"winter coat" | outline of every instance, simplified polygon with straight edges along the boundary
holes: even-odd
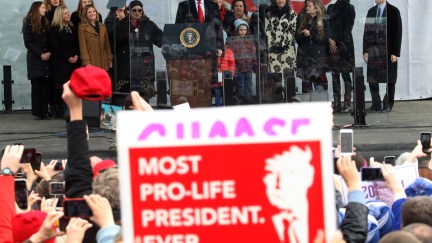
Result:
[[[36,78],[47,77],[51,76],[50,64],[50,60],[44,62],[41,58],[42,53],[50,52],[48,37],[48,30],[44,30],[40,33],[32,33],[32,26],[30,22],[26,21],[23,25],[22,31],[24,40],[24,44],[27,49],[27,53],[26,57],[27,63],[27,76],[29,80],[35,79]]]
[[[70,57],[79,56],[79,52],[78,35],[77,30],[74,26],[70,26],[69,29],[64,28],[60,30],[59,26],[54,26],[50,28],[49,36],[50,44],[52,51],[51,57],[52,71],[54,81],[59,84],[63,84],[69,80],[72,73],[75,69],[79,67],[79,59],[77,63],[70,63],[69,60]]]
[[[291,9],[289,15],[285,13],[279,18],[277,13],[276,6],[272,6],[269,11],[265,16],[265,32],[267,37],[268,57],[268,71],[272,73],[286,73],[290,69],[296,69],[296,58],[295,35],[297,16],[296,12]]]
[[[296,25],[300,25],[296,34],[296,40],[298,44],[297,61],[297,67],[298,69],[297,76],[303,79],[311,79],[307,77],[314,73],[323,73],[327,68],[327,59],[329,52],[328,45],[329,47],[329,38],[331,33],[329,19],[326,14],[321,20],[316,17],[312,17],[306,14],[300,17]],[[310,32],[310,36],[306,37],[301,31],[307,28]]]
[[[337,72],[351,72],[355,66],[354,45],[352,33],[353,28],[356,15],[355,11],[354,6],[347,1],[342,0],[338,0],[335,4],[330,4],[327,9],[327,12],[330,17],[331,35],[330,33],[331,38],[335,41],[338,48],[336,52],[330,56],[329,61],[329,65],[331,65],[331,69]]]
[[[155,59],[154,54],[153,45],[160,47],[162,46],[162,30],[152,21],[145,15],[137,24],[136,27],[132,27],[128,17],[116,24],[116,31],[117,37],[116,41],[117,49],[117,63],[118,79],[129,79],[131,71],[134,77],[142,77],[153,76],[152,81],[154,81]],[[131,67],[131,60],[141,60],[139,61],[134,61]]]
[[[81,22],[79,25],[78,31],[80,55],[80,59],[83,66],[89,64],[100,67],[108,71],[108,64],[112,62],[112,57],[107,30],[104,24],[99,22],[99,34],[96,30],[90,23]]]

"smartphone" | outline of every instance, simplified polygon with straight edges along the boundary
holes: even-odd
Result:
[[[64,187],[63,182],[50,182],[49,185],[49,194],[52,195],[63,195],[64,193]]]
[[[63,201],[64,218],[78,217],[83,218],[88,218],[92,216],[92,212],[91,210],[88,206],[86,202],[83,198],[66,198]]]
[[[23,152],[23,153],[20,164],[21,163],[29,163],[34,164],[36,161],[36,149],[34,148],[25,148]]]
[[[62,160],[58,160],[54,167],[54,171],[64,171],[63,165],[61,161]]]
[[[340,132],[340,139],[341,155],[344,156],[352,156],[353,154],[353,130],[351,129],[341,129]]]
[[[35,159],[35,163],[33,163],[31,164],[34,171],[35,170],[39,170],[41,162],[42,162],[42,154],[40,152],[36,152]]]
[[[389,164],[393,166],[395,166],[395,162],[396,162],[395,156],[385,156],[384,158],[384,162],[385,164]]]
[[[385,180],[382,173],[381,168],[377,167],[364,167],[362,168],[361,169],[361,180],[364,181],[385,181]]]
[[[28,194],[26,182],[26,179],[22,178],[16,178],[15,181],[15,196],[16,202],[19,208],[22,209],[27,209],[28,205],[28,201],[27,203],[28,198]]]
[[[428,151],[431,147],[431,133],[429,132],[422,132],[420,137],[421,145],[422,143],[422,148],[424,153],[429,153]]]

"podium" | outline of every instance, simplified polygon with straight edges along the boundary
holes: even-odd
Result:
[[[166,60],[168,77],[170,88],[170,99],[173,106],[188,101],[191,107],[207,107],[211,105],[211,82],[217,82],[216,39],[217,35],[213,24],[167,24],[164,26],[163,37],[162,54]]]

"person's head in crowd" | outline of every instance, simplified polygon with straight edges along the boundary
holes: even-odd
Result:
[[[70,12],[66,6],[61,6],[55,9],[53,20],[52,22],[52,26],[58,26],[60,30],[63,30],[64,26],[67,25],[73,25],[72,22],[70,22],[71,17]]]
[[[381,238],[379,242],[382,243],[421,243],[414,235],[408,232],[404,231],[394,231],[390,233]]]
[[[44,3],[45,7],[46,5],[47,12],[51,11],[53,7],[54,8],[55,8],[59,6],[65,6],[64,0],[45,0]]]
[[[410,185],[406,188],[405,187],[405,192],[408,197],[425,196],[432,196],[432,181],[429,180],[425,178],[419,177]]]
[[[403,165],[407,160],[411,153],[409,152],[405,152],[403,153],[396,159],[395,164],[396,165]]]
[[[423,178],[425,178],[429,180],[432,180],[432,170],[428,167],[420,167],[418,168],[419,174],[419,176]]]
[[[380,237],[382,237],[388,233],[392,231],[392,227],[394,222],[394,216],[392,212],[390,207],[385,203],[381,201],[368,201],[366,204],[369,210],[369,215],[371,215],[377,220],[378,224],[379,233]]]
[[[325,12],[325,8],[321,0],[308,0],[307,2],[306,13],[311,16],[313,17],[317,17],[318,19],[322,19],[324,15]]]
[[[93,5],[93,0],[79,0],[77,8],[77,10],[79,13],[83,11],[85,7],[89,5]]]
[[[140,1],[136,0],[135,0],[131,2],[130,2],[129,6],[129,10],[130,14],[132,20],[139,20],[143,18],[144,16],[144,12],[143,5]]]
[[[99,21],[99,15],[95,6],[93,5],[87,5],[84,9],[82,13],[81,18],[82,22],[87,23],[94,23]]]
[[[248,15],[247,6],[245,0],[233,0],[231,7],[234,13],[235,20],[236,19],[241,18]]]
[[[31,211],[14,215],[12,219],[12,225],[14,240],[14,242],[23,242],[30,238],[34,234],[39,231],[47,215],[46,213],[38,210],[33,210],[35,211]],[[45,241],[45,243],[51,243],[55,242],[55,238]]]
[[[35,33],[41,33],[42,31],[43,30],[48,28],[49,24],[49,22],[45,15],[46,13],[46,8],[44,4],[40,1],[35,1],[37,2],[33,2],[29,10],[24,19],[24,23],[28,21],[32,24],[32,32]]]
[[[357,153],[356,154],[351,156],[352,161],[354,161],[356,165],[357,170],[360,172],[361,168],[364,167],[368,167],[369,165],[367,161],[364,157]],[[336,165],[336,161],[335,160],[334,172],[335,174],[339,174],[339,172]]]
[[[104,160],[99,160],[100,158],[96,156],[93,156],[90,158],[93,171],[93,179],[94,179],[99,175],[107,170],[111,168],[117,167],[117,163],[112,160],[108,159]]]
[[[402,231],[406,231],[411,233],[412,234],[423,243],[432,243],[432,227],[428,225],[421,223],[413,223],[403,228]]]
[[[44,197],[48,199],[49,198],[53,198],[54,196],[49,194],[49,183],[52,182],[64,182],[64,176],[63,172],[60,172],[52,177],[50,181],[47,181],[43,179],[39,182],[37,186],[35,191],[41,198]]]
[[[235,35],[238,36],[243,37],[249,34],[249,26],[247,22],[241,19],[236,19],[234,23],[235,29]]]
[[[113,210],[120,210],[120,203],[119,174],[117,168],[110,168],[97,176],[93,182],[93,190],[94,194],[97,194],[103,197],[107,198],[110,203]]]
[[[432,226],[432,197],[428,196],[418,196],[416,197],[408,198],[406,202],[402,207],[402,226],[406,226],[415,223],[423,223]]]
[[[276,0],[275,3],[276,7],[280,10],[281,10],[288,7],[289,9],[290,7],[290,1],[288,0]]]

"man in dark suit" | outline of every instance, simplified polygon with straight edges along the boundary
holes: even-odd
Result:
[[[209,47],[214,40],[216,46],[215,53],[211,53],[211,57],[208,56],[209,52],[207,51],[205,52],[204,59],[211,60],[211,76],[209,81],[212,83],[218,83],[218,69],[217,58],[221,56],[223,52],[224,48],[223,35],[223,30],[222,23],[220,19],[220,11],[218,5],[212,0],[186,0],[179,3],[177,11],[175,23],[178,24],[190,23],[201,24],[207,24],[205,35],[201,37],[203,41],[208,41]],[[193,57],[194,60],[198,57]]]
[[[186,0],[179,3],[177,11],[176,19],[175,23],[200,23],[198,12],[198,1],[200,2],[200,5],[203,12],[204,18],[204,23],[210,23],[216,18],[220,20],[220,14],[219,9],[217,4],[211,0],[190,0]]]
[[[369,9],[365,26],[363,42],[363,57],[368,66],[367,71],[367,78],[372,98],[372,106],[368,109],[371,111],[377,111],[388,112],[392,110],[394,104],[395,86],[397,78],[397,60],[400,55],[402,36],[402,22],[399,10],[385,0],[375,0],[376,6]],[[379,83],[387,83],[387,92],[384,98],[382,110],[381,109],[381,100],[379,92]]]

